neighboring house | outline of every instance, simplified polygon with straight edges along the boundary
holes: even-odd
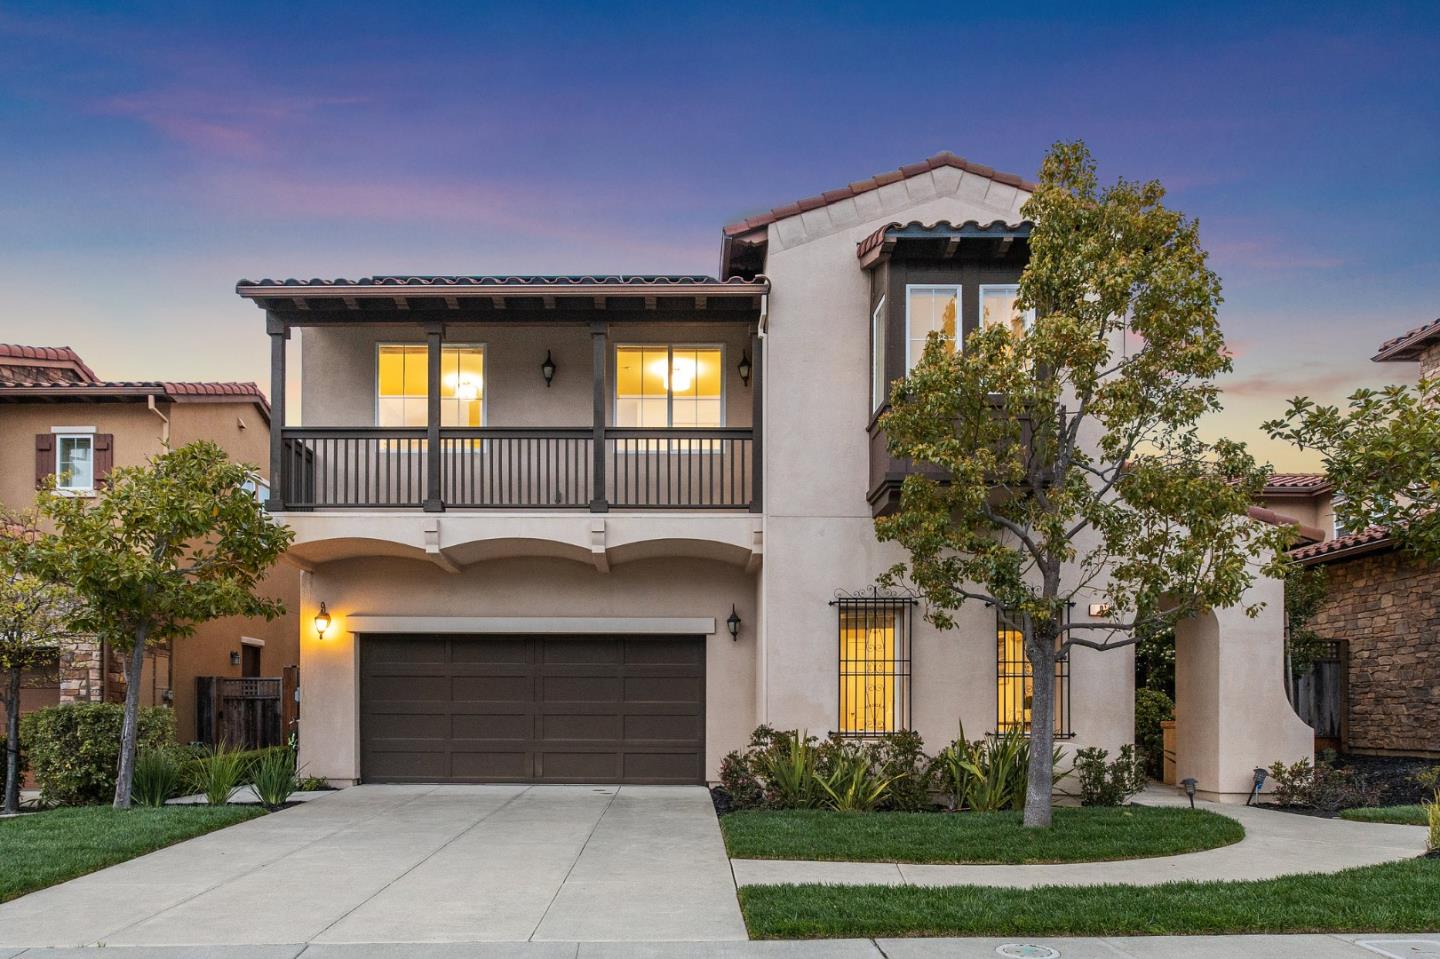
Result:
[[[1005,611],[968,604],[949,633],[933,629],[911,597],[876,594],[871,586],[902,554],[874,538],[873,517],[895,506],[906,466],[891,459],[877,424],[892,382],[903,376],[932,329],[963,337],[983,322],[1025,322],[1013,307],[1031,231],[1018,212],[1030,188],[1022,179],[946,154],[725,227],[719,276],[373,276],[358,280],[241,280],[236,291],[266,312],[276,424],[285,423],[288,339],[299,334],[304,424],[273,431],[271,510],[297,534],[290,558],[308,568],[303,584],[301,662],[305,693],[301,762],[336,781],[697,783],[715,779],[724,753],[742,746],[756,724],[870,738],[913,727],[934,750],[958,735],[1029,726],[1027,667]],[[1179,768],[1208,794],[1243,798],[1255,766],[1309,755],[1310,733],[1285,702],[1280,585],[1261,579],[1249,599],[1269,603],[1258,619],[1224,609],[1181,626]],[[1061,668],[1058,731],[1068,747],[1117,747],[1133,738],[1133,653],[1077,650]]]
[[[140,465],[166,448],[205,438],[216,442],[237,460],[259,465],[262,477],[269,474],[270,409],[264,396],[253,383],[104,382],[69,348],[0,345],[0,432],[8,441],[0,445],[0,502],[16,510],[33,506],[37,485],[54,475],[58,488],[76,496],[92,495],[114,467]],[[290,613],[274,622],[236,618],[203,624],[193,637],[150,651],[142,678],[142,704],[174,704],[178,739],[188,742],[196,736],[196,676],[280,676],[282,668],[298,663],[298,570],[280,564],[266,577],[261,589],[286,601]],[[121,701],[126,687],[123,656],[92,640],[73,636],[65,641],[56,666],[29,675],[23,695],[24,710],[73,701]]]
[[[1290,555],[1306,566],[1323,566],[1326,571],[1326,602],[1311,623],[1321,638],[1335,642],[1341,680],[1338,740],[1342,751],[1359,754],[1440,757],[1440,604],[1440,564],[1422,562],[1402,551],[1384,528],[1373,527],[1353,532],[1337,529],[1333,538],[1294,549]],[[1419,362],[1422,378],[1440,376],[1440,319],[1384,343],[1372,359],[1377,362]],[[1308,501],[1318,516],[1333,516],[1330,486],[1321,476],[1313,481]]]

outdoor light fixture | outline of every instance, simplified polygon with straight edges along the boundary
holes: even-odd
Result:
[[[742,351],[742,355],[737,368],[740,376],[744,385],[748,387],[752,370],[752,365],[747,351]]]
[[[1103,603],[1093,603],[1088,605],[1088,614],[1092,617],[1106,617],[1110,615],[1110,608],[1109,604]]]
[[[1194,802],[1197,785],[1197,780],[1191,776],[1182,780],[1181,783],[1189,800],[1190,808],[1194,809]]]
[[[239,666],[241,663],[241,654],[237,651],[232,651],[229,656],[231,666]]]
[[[1253,785],[1251,793],[1247,800],[1246,805],[1251,805],[1252,801],[1257,800],[1264,783],[1268,775],[1267,770],[1261,767],[1255,767],[1253,770]]]
[[[547,387],[549,389],[557,370],[557,364],[552,360],[551,352],[547,349],[547,354],[541,366],[541,371]]]
[[[726,622],[727,629],[733,640],[737,640],[739,631],[741,624],[741,620],[732,602],[732,611]]]
[[[314,624],[320,638],[323,639],[327,630],[331,624],[331,618],[329,614],[324,601],[322,601],[321,607],[319,612],[314,619]]]

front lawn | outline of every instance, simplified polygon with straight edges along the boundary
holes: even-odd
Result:
[[[1237,821],[1212,812],[1171,807],[1132,806],[1113,808],[1055,808],[1053,826],[1047,830],[1024,830],[1019,812],[968,813],[843,813],[815,810],[765,810],[734,812],[719,818],[731,858],[934,863],[1014,864],[1101,861],[1164,856],[1209,849],[1240,841],[1245,833]]]
[[[740,887],[739,900],[752,938],[838,938],[932,936],[1084,936],[1409,931],[1440,931],[1440,859],[1414,859],[1322,875],[1301,875],[1261,881],[1182,882],[1149,887],[1121,885],[1022,889],[969,886],[923,887],[912,886],[762,885]]]
[[[258,807],[224,806],[176,806],[119,810],[107,806],[65,808],[0,820],[0,903],[141,855],[145,853],[264,814]]]
[[[1365,807],[1346,809],[1339,811],[1340,818],[1352,821],[1424,826],[1428,824],[1425,808],[1420,804],[1383,807]]]

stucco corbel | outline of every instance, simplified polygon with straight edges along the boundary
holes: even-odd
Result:
[[[425,551],[428,558],[446,572],[454,574],[461,572],[461,567],[445,553],[440,544],[440,519],[428,520],[424,529]]]
[[[608,556],[606,549],[606,522],[602,519],[596,519],[591,521],[590,532],[590,545],[592,560],[598,572],[608,573],[610,568]]]
[[[746,574],[753,574],[759,570],[763,561],[763,529],[755,529],[752,534],[752,543],[749,554],[746,560],[745,569]]]

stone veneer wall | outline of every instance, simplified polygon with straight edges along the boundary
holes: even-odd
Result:
[[[1312,623],[1324,639],[1349,641],[1349,697],[1347,750],[1354,752],[1440,757],[1440,595],[1440,564],[1422,564],[1395,549],[1327,565],[1327,601]]]
[[[1428,379],[1440,377],[1440,341],[1430,345],[1426,351],[1422,353],[1419,360],[1421,379]]]
[[[60,680],[59,700],[62,704],[76,702],[101,702],[107,687],[102,673],[106,665],[101,643],[92,637],[68,637],[61,645],[59,668]],[[111,655],[109,665],[109,680],[108,687],[111,702],[123,700],[126,684],[123,660]]]

